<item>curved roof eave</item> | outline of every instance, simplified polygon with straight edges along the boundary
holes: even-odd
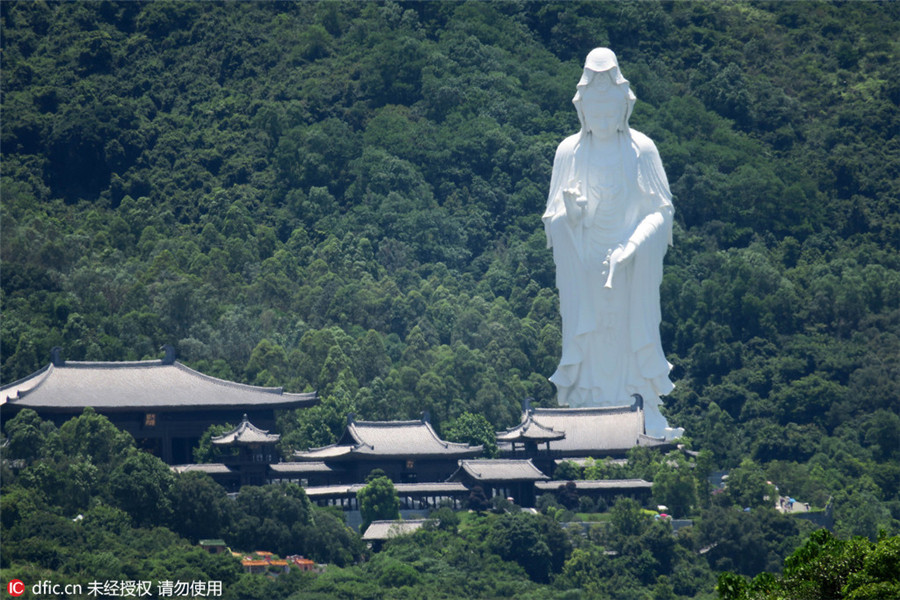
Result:
[[[200,373],[178,362],[168,363],[159,360],[126,362],[67,362],[61,365],[49,364],[28,377],[3,387],[0,404],[52,412],[79,412],[87,406],[107,412],[246,408],[299,408],[317,403],[317,393],[285,393],[282,388],[262,387],[228,381]]]

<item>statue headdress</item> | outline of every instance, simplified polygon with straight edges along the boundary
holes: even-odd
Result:
[[[596,48],[587,55],[582,76],[576,87],[577,91],[572,101],[575,106],[583,131],[585,127],[585,120],[582,105],[583,100],[582,91],[591,81],[596,73],[611,72],[613,82],[616,87],[615,93],[623,95],[626,106],[623,122],[619,129],[628,132],[628,124],[636,99],[635,94],[631,91],[629,81],[621,74],[616,56],[613,51],[607,48]]]

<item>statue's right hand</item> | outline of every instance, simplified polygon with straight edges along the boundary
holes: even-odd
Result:
[[[586,202],[586,198],[584,198],[582,194],[581,189],[582,182],[579,180],[574,187],[570,187],[563,190],[564,199],[567,204],[571,202],[578,202],[578,200],[582,200],[582,202]]]
[[[563,199],[566,209],[567,214],[572,222],[581,218],[583,209],[587,202],[587,198],[581,193],[581,181],[578,181],[574,187],[570,187],[563,190]]]

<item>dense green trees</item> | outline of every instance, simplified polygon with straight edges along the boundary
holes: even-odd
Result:
[[[361,530],[365,531],[373,520],[397,520],[400,516],[399,510],[400,504],[396,489],[390,479],[381,470],[374,470],[366,479],[366,486],[359,490],[357,494],[362,521]]]
[[[171,491],[175,478],[167,465],[157,458],[145,452],[135,451],[114,468],[109,478],[109,487],[110,495],[119,507],[131,516],[136,525],[148,525],[170,523],[172,516]]]
[[[487,540],[488,545],[494,553],[506,560],[518,563],[528,574],[531,579],[538,582],[548,582],[551,574],[561,571],[564,562],[571,549],[569,540],[555,521],[551,519],[533,517],[521,513],[517,514],[505,514],[495,523]]]
[[[590,532],[588,536],[591,543],[581,543],[566,561],[561,574],[556,580],[556,586],[566,589],[580,589],[592,597],[611,599],[673,597],[702,597],[711,586],[712,574],[706,562],[696,551],[693,540],[688,536],[674,535],[667,521],[655,521],[642,511],[638,503],[629,499],[621,499],[611,509],[612,519],[608,527]]]
[[[679,469],[659,470],[653,481],[653,497],[658,504],[666,506],[669,513],[676,518],[683,517],[691,514],[691,509],[698,505],[697,481],[685,464]]]
[[[444,428],[444,440],[483,446],[485,457],[494,457],[497,453],[497,444],[494,430],[490,423],[483,415],[465,412],[455,420],[447,424]]]
[[[749,458],[743,460],[740,466],[730,471],[725,491],[726,497],[735,505],[748,508],[753,508],[766,506],[771,507],[775,505],[777,499],[775,487],[766,481],[765,472]]]
[[[873,600],[892,598],[900,594],[900,579],[898,575],[900,564],[900,537],[882,537],[875,543],[864,538],[838,539],[824,529],[811,534],[809,539],[784,561],[784,573],[777,578],[768,573],[761,573],[750,582],[730,573],[720,574],[717,588],[720,597],[724,600],[747,600],[785,598],[807,599],[818,598]]]
[[[552,405],[553,388],[545,379],[558,355],[559,334],[551,255],[544,248],[539,223],[554,145],[577,125],[569,100],[582,56],[593,45],[612,43],[640,98],[633,123],[657,140],[676,196],[676,234],[663,285],[663,337],[679,386],[668,402],[669,415],[723,466],[735,466],[746,453],[758,460],[806,460],[843,422],[859,427],[873,408],[895,412],[897,327],[900,294],[890,138],[896,118],[889,45],[893,6],[808,5],[829,27],[812,27],[804,12],[776,5],[611,7],[601,4],[492,7],[448,4],[217,6],[179,8],[13,4],[3,12],[4,148],[2,221],[3,381],[15,380],[43,365],[52,345],[62,345],[69,360],[149,358],[162,343],[175,343],[182,361],[214,375],[295,390],[313,389],[362,418],[414,418],[429,409],[438,428],[471,411],[498,428],[514,424],[522,398]],[[284,425],[287,447],[327,444],[340,429],[327,413]],[[859,443],[881,464],[887,457],[872,437]]]
[[[0,566],[22,576],[22,568],[38,568],[81,583],[84,577],[115,579],[172,579],[190,572],[192,578],[220,579],[226,585],[237,584],[241,567],[229,557],[215,559],[192,544],[205,537],[222,537],[234,548],[244,550],[268,549],[284,555],[301,554],[337,565],[351,564],[364,554],[360,539],[341,519],[327,511],[314,508],[299,485],[285,484],[243,488],[233,501],[206,473],[191,472],[176,476],[160,459],[136,449],[130,436],[117,430],[106,418],[87,408],[82,415],[65,422],[57,431],[50,422],[43,422],[33,411],[25,410],[6,423],[6,435],[19,441],[3,448],[2,535],[4,542],[0,556]],[[38,445],[22,441],[36,436],[42,437]]]
[[[766,570],[776,571],[784,558],[800,541],[801,524],[794,518],[780,514],[771,508],[753,509],[747,512],[732,506],[722,507],[713,505],[704,515],[698,526],[696,536],[700,549],[705,549],[704,553],[711,567],[718,571],[729,570],[752,576]]]
[[[186,472],[177,477],[172,490],[171,498],[173,515],[172,524],[174,529],[193,542],[197,543],[201,539],[215,539],[220,535],[232,517],[233,512],[224,489],[207,474],[200,472]]]
[[[672,424],[686,427],[693,449],[709,449],[716,468],[735,468],[748,456],[783,490],[821,507],[831,494],[841,535],[896,532],[900,509],[896,437],[900,383],[900,224],[897,181],[898,70],[894,47],[895,3],[292,3],[288,4],[4,3],[0,11],[2,79],[0,269],[0,377],[5,384],[44,366],[54,345],[70,360],[129,360],[155,357],[163,343],[175,344],[181,360],[207,374],[250,383],[321,392],[322,406],[279,418],[285,451],[331,443],[351,411],[362,419],[419,418],[425,409],[445,437],[471,412],[499,429],[517,422],[522,398],[553,406],[555,392],[547,380],[560,354],[553,264],[540,227],[554,146],[578,126],[570,102],[585,54],[594,46],[610,44],[639,98],[631,123],[656,140],[675,195],[676,225],[662,288],[663,340],[677,386],[664,408]],[[85,446],[73,435],[21,420],[8,433],[30,489],[68,514],[105,487],[116,466],[103,463],[122,441],[109,436],[109,450]],[[656,492],[668,498],[673,488],[665,471]]]

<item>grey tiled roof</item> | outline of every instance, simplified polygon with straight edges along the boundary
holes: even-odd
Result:
[[[216,474],[229,474],[233,472],[229,467],[221,463],[205,463],[201,464],[187,464],[170,466],[170,469],[174,472],[179,474],[194,471],[204,472],[211,475]]]
[[[429,483],[395,483],[394,486],[399,496],[430,494],[436,495],[447,494],[459,494],[468,490],[462,483],[454,482],[433,482]],[[344,484],[325,486],[315,486],[303,488],[307,495],[312,498],[356,495],[366,484],[356,483],[358,484]]]
[[[593,465],[597,459],[590,457],[569,457],[556,459],[554,461],[557,466],[564,462],[571,462],[580,467],[585,467]],[[625,467],[628,463],[628,458],[603,458],[603,463],[613,466]]]
[[[280,474],[326,473],[334,472],[337,470],[323,462],[310,461],[308,462],[289,462],[270,464],[269,468],[272,472]]]
[[[637,445],[651,445],[655,439],[644,434],[643,411],[632,406],[616,407],[576,408],[534,408],[530,414],[523,414],[523,423],[529,418],[546,428],[565,433],[565,438],[550,442],[550,449],[572,455],[589,456],[593,453],[604,453],[612,451],[625,451]]]
[[[638,445],[643,447],[644,446],[648,447],[665,446],[671,447],[676,445],[671,440],[667,440],[660,438],[656,438],[645,434],[641,434],[638,439]]]
[[[388,521],[373,521],[366,530],[361,539],[368,541],[381,540],[385,540],[402,535],[407,535],[413,533],[422,527],[428,520],[390,520]]]
[[[296,458],[302,460],[324,460],[347,456],[396,457],[470,457],[480,455],[484,447],[460,443],[454,443],[441,440],[428,422],[418,421],[367,421],[351,422],[338,442],[333,445],[295,453]]]
[[[539,423],[534,420],[532,411],[528,410],[523,417],[522,421],[519,425],[496,434],[496,438],[498,442],[522,442],[527,441],[542,442],[559,440],[565,438],[566,434],[562,431],[556,431]]]
[[[241,407],[296,407],[313,404],[316,400],[316,393],[286,393],[280,388],[267,388],[236,383],[201,374],[177,362],[169,363],[159,360],[130,362],[67,362],[62,365],[50,364],[27,378],[0,388],[0,403],[37,409],[76,411],[88,406],[105,410],[148,410]]]
[[[319,461],[333,459],[350,455],[356,447],[347,445],[333,445],[324,447],[312,449],[308,451],[294,451],[294,458],[298,461]]]
[[[582,491],[604,489],[621,489],[625,490],[644,489],[648,489],[652,488],[652,483],[641,479],[627,479],[623,480],[574,480],[575,488]],[[565,485],[566,481],[545,481],[543,482],[536,482],[535,486],[538,490],[545,491],[554,491],[561,485]]]
[[[424,482],[422,483],[395,483],[394,486],[400,496],[408,495],[427,494],[433,494],[438,495],[443,494],[462,493],[468,490],[462,483],[456,482]]]
[[[478,459],[476,460],[460,460],[458,469],[449,479],[453,481],[458,481],[464,472],[476,481],[536,481],[550,479],[536,467],[530,459],[525,460],[507,459]]]
[[[320,486],[303,487],[307,496],[313,499],[324,497],[331,497],[357,495],[355,494],[365,486],[365,484],[338,484],[334,485]]]
[[[280,435],[276,434],[269,434],[267,430],[262,430],[256,427],[249,422],[245,413],[241,424],[231,431],[219,436],[211,437],[211,443],[219,445],[246,444],[277,443],[280,439]]]

